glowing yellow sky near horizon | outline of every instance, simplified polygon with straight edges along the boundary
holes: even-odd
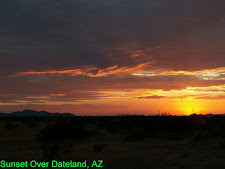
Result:
[[[80,100],[80,102],[49,102],[41,103],[41,105],[46,106],[53,106],[61,105],[65,107],[65,111],[75,113],[73,111],[86,114],[94,113],[92,112],[103,114],[117,114],[122,113],[127,114],[125,113],[132,114],[143,114],[148,115],[153,114],[157,114],[165,112],[175,115],[188,115],[194,113],[200,114],[200,113],[204,114],[213,113],[224,113],[222,112],[224,105],[224,100],[218,100],[196,99],[191,98],[193,97],[188,97],[184,99],[173,98],[151,99],[142,99],[123,97],[108,97],[94,100]],[[23,101],[16,103],[9,103],[9,106],[18,105],[25,105],[29,103]],[[80,108],[72,109],[67,110],[67,109],[70,105],[79,107]],[[50,109],[56,112],[57,112],[57,109]],[[36,105],[40,105],[38,102]],[[35,105],[34,103],[31,105]]]
[[[140,90],[135,90],[131,92],[115,91],[105,91],[101,93],[107,94],[111,93],[111,97],[102,98],[102,100],[96,100],[92,102],[99,103],[97,102],[106,103],[111,103],[113,106],[117,101],[121,104],[127,105],[127,109],[131,110],[136,113],[141,112],[144,114],[154,113],[155,114],[165,112],[170,113],[176,115],[188,115],[194,113],[200,114],[215,113],[222,113],[222,108],[225,101],[217,96],[224,94],[224,85],[219,86],[201,87],[187,87],[187,89],[166,91],[160,90],[148,90],[144,89]],[[159,98],[155,96],[161,96]],[[153,96],[149,98],[148,96]],[[206,98],[209,97],[209,99]]]
[[[114,89],[101,89],[92,91],[87,89],[87,91],[79,91],[81,93],[89,92],[97,95],[95,99],[89,98],[69,100],[62,100],[67,97],[67,94],[73,94],[73,90],[71,93],[53,93],[48,95],[38,96],[28,96],[15,101],[16,102],[0,102],[0,106],[6,106],[29,105],[29,104],[36,105],[54,106],[61,105],[71,105],[78,106],[87,105],[82,108],[77,110],[87,113],[90,111],[98,111],[104,113],[108,112],[109,113],[117,112],[120,113],[132,113],[137,114],[141,113],[145,115],[161,113],[165,112],[178,115],[188,115],[194,113],[200,114],[213,113],[223,113],[223,108],[225,96],[225,85],[215,85],[203,87],[193,86],[189,86],[184,89],[174,89],[170,90],[156,89],[136,89],[125,91]],[[213,69],[205,69],[201,71],[190,72],[188,71],[178,71],[160,70],[153,72],[132,73],[137,69],[141,69],[148,64],[141,64],[133,68],[118,68],[118,66],[113,66],[100,71],[97,75],[90,74],[89,69],[84,69],[65,71],[28,72],[18,73],[16,76],[20,76],[36,74],[40,76],[44,74],[58,74],[56,75],[72,74],[72,76],[81,75],[89,76],[93,78],[103,76],[107,76],[110,74],[126,72],[130,73],[134,76],[138,76],[139,78],[156,76],[187,76],[192,75],[206,82],[210,80],[224,80],[225,69],[224,67]],[[33,98],[32,102],[28,101]],[[91,69],[97,69],[96,67]]]
[[[99,92],[99,98],[91,100],[79,100],[79,102],[67,102],[42,100],[45,98],[47,99],[51,97],[44,96],[40,97],[43,105],[49,105],[53,106],[60,105],[68,105],[81,106],[87,104],[83,108],[78,111],[88,113],[88,111],[103,113],[106,111],[110,114],[115,113],[120,113],[143,114],[147,115],[152,114],[157,114],[165,112],[175,115],[188,115],[194,113],[200,114],[215,113],[221,113],[217,110],[222,110],[223,100],[218,100],[196,99],[194,98],[206,93],[204,92],[192,91],[197,89],[195,88],[188,88],[184,90],[173,90],[169,91],[157,90],[135,90],[131,92],[117,91],[103,91]],[[28,104],[28,102],[26,101],[21,100],[16,103],[10,103],[7,105],[17,105]],[[164,96],[159,99],[154,99],[155,95]],[[148,98],[149,95],[153,95],[153,98]],[[4,105],[1,102],[0,105]],[[39,105],[38,101],[36,104]]]

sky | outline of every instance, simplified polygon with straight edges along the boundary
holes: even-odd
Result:
[[[72,1],[50,0],[8,0],[0,2],[0,112],[11,112],[25,109],[44,110],[51,112],[68,112],[79,115],[104,115],[127,114],[142,114],[146,115],[168,113],[175,115],[202,114],[212,113],[216,114],[225,113],[224,105],[225,101],[225,0],[108,0],[76,0]]]

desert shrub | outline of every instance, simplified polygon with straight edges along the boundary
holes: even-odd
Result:
[[[81,140],[84,140],[92,136],[93,134],[85,128],[85,123],[84,123],[79,119],[71,119],[66,117],[62,117],[58,119],[54,125],[49,125],[44,128],[41,132],[38,139],[43,141],[52,140],[71,139]]]
[[[127,133],[124,139],[124,141],[138,141],[142,140],[147,137],[147,135],[144,129],[142,128],[135,127],[135,128],[130,129]]]
[[[37,121],[30,121],[26,123],[25,126],[29,128],[34,128],[39,127],[40,123]]]
[[[98,127],[96,125],[88,123],[89,124],[85,124],[83,127],[83,130],[89,135],[96,135],[98,132]]]
[[[204,142],[208,142],[208,141],[213,139],[214,137],[214,135],[209,130],[205,129],[204,130],[196,131],[194,135],[193,136],[192,141],[197,142],[203,143]]]
[[[42,154],[43,154],[42,158],[45,160],[51,160],[56,159],[60,157],[60,153],[59,155],[61,148],[61,146],[57,144],[43,143],[41,145]]]
[[[74,151],[74,145],[72,144],[66,144],[68,145],[64,145],[62,151],[65,155],[66,154]]]
[[[176,132],[172,131],[174,132],[168,131],[161,131],[157,134],[157,138],[158,137],[162,139],[175,140],[184,140],[186,136],[184,133],[178,132]]]
[[[16,124],[12,122],[7,122],[4,127],[9,130],[11,130],[17,127],[17,124]]]
[[[225,138],[225,117],[218,116],[217,118],[217,116],[215,117],[209,118],[205,127],[211,135],[216,136],[220,136]]]
[[[41,145],[42,155],[42,159],[45,160],[49,160],[58,159],[64,156],[63,155],[63,154],[67,154],[72,152],[74,151],[74,147],[73,144],[63,144],[65,145],[56,143],[43,142]]]
[[[99,144],[94,144],[93,147],[93,151],[97,153],[101,153],[104,149],[105,151],[105,149],[107,146],[107,144],[101,143],[97,143]]]
[[[57,131],[57,127],[56,127],[52,125],[47,125],[43,130],[40,131],[42,132],[38,135],[38,139],[41,141],[55,140],[54,139],[60,140],[62,137],[62,136],[59,131],[59,134]]]
[[[120,120],[120,118],[117,118],[110,120],[108,123],[107,122],[105,127],[107,128],[107,130],[113,133],[120,131],[124,129],[125,124],[122,123],[123,121],[122,117]]]
[[[222,160],[213,160],[208,162],[202,166],[202,169],[224,169],[225,167],[225,162]]]

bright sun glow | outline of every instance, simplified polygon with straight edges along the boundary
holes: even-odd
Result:
[[[186,99],[186,100],[174,103],[175,107],[175,109],[185,115],[189,115],[194,113],[199,114],[205,113],[207,105],[206,107],[206,104],[205,106],[202,100],[190,99]]]

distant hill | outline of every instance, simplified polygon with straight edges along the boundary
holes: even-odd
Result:
[[[0,113],[0,117],[5,117],[9,115],[9,114],[4,113]]]
[[[73,117],[74,115],[70,113],[50,113],[46,111],[37,111],[25,109],[26,110],[14,112],[8,114],[4,113],[0,113],[0,117],[14,116],[19,117],[35,116],[43,117],[48,116],[48,117],[51,116],[60,116]]]

